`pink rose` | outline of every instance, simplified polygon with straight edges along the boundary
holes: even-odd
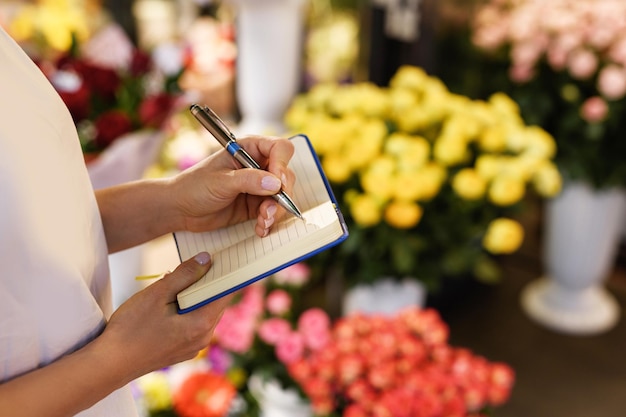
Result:
[[[278,272],[274,276],[274,281],[280,285],[288,285],[301,286],[308,282],[310,275],[310,267],[304,263],[300,262],[292,265]]]
[[[626,71],[623,66],[613,65],[608,65],[601,70],[598,79],[598,90],[603,96],[610,100],[620,100],[626,93]]]
[[[276,315],[282,315],[288,312],[291,307],[292,302],[291,298],[287,292],[281,289],[278,289],[273,291],[267,296],[266,303],[267,308],[270,313]]]
[[[258,334],[261,339],[265,342],[270,345],[275,345],[291,332],[291,327],[288,321],[280,318],[271,318],[264,321],[260,326],[258,330]]]
[[[605,100],[598,96],[594,96],[586,100],[581,107],[580,112],[580,116],[585,120],[590,123],[595,123],[600,122],[606,119],[609,110],[607,104]]]
[[[515,66],[526,67],[534,67],[536,63],[539,59],[543,51],[540,42],[536,39],[531,39],[531,40],[519,43],[513,46],[511,53],[511,58]]]
[[[279,343],[275,346],[275,354],[280,361],[288,365],[297,361],[303,357],[305,347],[303,338],[301,334],[295,332],[291,332],[283,337]]]
[[[618,40],[614,42],[610,49],[608,53],[609,57],[614,61],[626,67],[626,34]]]
[[[579,48],[571,53],[568,60],[568,66],[571,76],[576,79],[583,80],[589,79],[596,71],[598,67],[598,58],[593,52],[587,49]]]
[[[263,312],[264,304],[264,298],[265,290],[263,286],[259,284],[247,286],[243,291],[243,296],[241,300],[237,306],[244,311],[249,315],[254,316],[258,316]]]
[[[240,353],[246,352],[251,347],[254,337],[255,318],[241,314],[241,311],[233,307],[225,311],[221,319],[218,323],[215,330],[215,335],[220,345],[225,349]]]
[[[558,45],[551,45],[547,51],[547,60],[551,68],[557,71],[564,69],[567,63],[568,51],[564,48]]]
[[[324,346],[330,339],[330,319],[326,312],[319,308],[313,308],[304,312],[300,317],[298,321],[298,330],[302,335],[307,346],[312,350],[316,350]]]
[[[513,65],[509,70],[509,76],[511,80],[517,83],[524,83],[530,81],[534,75],[534,71],[533,67],[522,65]]]

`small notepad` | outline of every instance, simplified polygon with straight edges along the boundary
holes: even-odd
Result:
[[[290,139],[294,145],[295,150],[290,166],[296,176],[296,183],[290,195],[301,210],[304,220],[299,219],[287,214],[279,223],[274,225],[268,236],[262,238],[257,236],[254,230],[256,219],[205,233],[175,232],[174,236],[181,261],[191,258],[203,250],[211,253],[213,265],[207,274],[191,286],[179,293],[177,297],[179,312],[185,313],[270,275],[290,265],[304,260],[345,240],[348,235],[347,227],[312,145],[305,135],[298,135]]]

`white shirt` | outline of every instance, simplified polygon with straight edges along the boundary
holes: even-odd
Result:
[[[63,102],[36,66],[10,37],[0,27],[0,383],[48,364],[86,344],[102,331],[111,312],[111,295],[106,244],[101,220],[91,184],[86,170],[73,121]],[[112,394],[79,416],[118,417],[137,416],[130,391],[127,387]]]

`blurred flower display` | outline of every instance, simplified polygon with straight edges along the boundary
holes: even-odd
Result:
[[[311,2],[311,10],[309,20],[310,28],[307,35],[304,55],[306,75],[311,85],[321,82],[341,82],[350,80],[354,78],[359,52],[359,25],[358,16],[355,10],[357,6],[341,7],[334,6],[329,0],[316,0]]]
[[[150,417],[223,417],[237,409],[237,390],[225,373],[224,369],[226,358],[225,353],[216,348],[208,348],[200,353],[196,358],[159,371],[153,372],[142,377],[133,382],[138,408],[142,415]]]
[[[31,53],[48,55],[68,51],[76,38],[81,42],[86,41],[97,28],[106,20],[106,15],[102,9],[100,0],[37,0],[33,2],[24,2],[8,24],[8,29],[13,37],[19,42]]]
[[[302,398],[306,398],[287,370],[289,365],[322,348],[330,339],[330,318],[324,310],[314,306],[307,308],[303,307],[302,299],[303,287],[309,282],[310,270],[304,263],[298,263],[259,283],[249,286],[242,290],[240,298],[226,310],[215,331],[215,344],[230,354],[232,362],[229,371],[238,385],[239,391],[249,405],[245,416],[255,416],[258,411],[258,404],[247,383],[248,378],[254,376],[262,380],[276,382],[284,389],[298,393]]]
[[[506,402],[510,396],[515,377],[513,369],[503,362],[490,362],[466,349],[452,347],[447,343],[448,329],[435,310],[415,308],[404,309],[393,316],[367,316],[355,314],[339,319],[333,326],[330,339],[322,348],[290,364],[289,371],[310,399],[315,415],[352,417],[385,416],[401,417],[472,416],[487,415],[493,408]]]
[[[396,417],[436,417],[441,416],[476,417],[489,415],[493,409],[507,401],[513,388],[515,377],[513,369],[504,362],[492,362],[466,349],[448,345],[449,328],[434,309],[408,308],[391,315],[372,315],[352,314],[333,321],[326,312],[304,297],[311,272],[306,264],[298,263],[240,291],[216,328],[213,344],[193,360],[146,375],[135,382],[138,401],[149,417],[199,417],[272,415],[264,407],[263,397],[258,397],[253,382],[265,381],[283,389],[310,406],[310,416],[323,417],[385,416]]]
[[[560,190],[561,178],[552,160],[556,150],[553,138],[544,129],[524,124],[515,101],[503,94],[494,94],[487,100],[473,100],[450,92],[439,79],[429,76],[419,67],[404,66],[400,68],[386,89],[365,82],[347,85],[319,84],[296,99],[286,115],[287,124],[295,132],[305,132],[311,139],[348,223],[351,234],[345,243],[312,259],[312,266],[327,270],[334,267],[352,284],[371,282],[386,276],[418,279],[434,292],[446,278],[471,276],[488,282],[499,279],[499,269],[492,255],[508,254],[517,250],[523,240],[524,230],[514,218],[528,192],[535,192],[548,198]]]
[[[626,164],[622,163],[626,151],[626,143],[623,139],[624,122],[623,115],[626,108],[626,2],[618,0],[553,0],[549,1],[527,0],[486,0],[477,10],[470,25],[472,42],[491,62],[490,74],[501,72],[509,77],[493,77],[489,87],[508,92],[519,104],[526,121],[542,126],[554,136],[559,146],[555,161],[569,178],[590,182],[596,188],[626,184]]]
[[[44,73],[49,79],[67,106],[76,124],[83,152],[87,154],[101,152],[125,134],[142,129],[159,129],[167,119],[175,107],[180,93],[176,80],[182,68],[182,60],[178,70],[165,70],[155,65],[155,61],[149,53],[134,47],[122,29],[117,24],[109,24],[102,28],[84,43],[75,42],[69,50],[51,60],[39,60],[35,57]]]

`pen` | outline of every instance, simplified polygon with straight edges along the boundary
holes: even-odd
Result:
[[[190,111],[195,117],[218,141],[233,157],[245,167],[257,169],[261,169],[260,165],[238,144],[234,135],[217,115],[211,109],[206,106],[202,107],[197,104],[190,105]],[[303,218],[301,213],[291,198],[282,190],[273,196],[276,201],[291,214],[301,219]]]

